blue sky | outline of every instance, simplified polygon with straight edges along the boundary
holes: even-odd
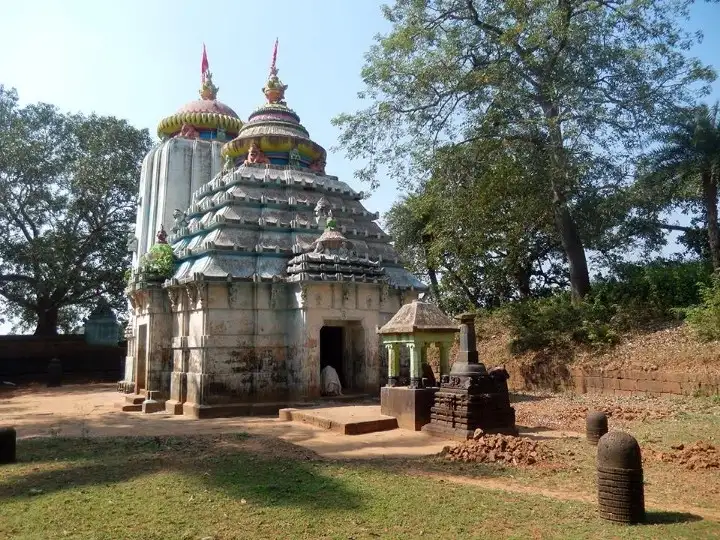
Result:
[[[272,3],[242,0],[217,0],[210,2],[179,0],[126,0],[119,2],[76,0],[34,0],[4,3],[0,23],[0,83],[17,88],[23,102],[45,101],[69,111],[115,115],[154,132],[158,121],[198,95],[202,42],[206,43],[215,83],[220,87],[219,99],[232,107],[243,119],[264,100],[260,90],[266,80],[274,38],[280,38],[278,61],[281,79],[288,85],[287,102],[297,112],[315,140],[329,150],[336,143],[338,132],[329,122],[337,113],[354,111],[362,104],[355,96],[362,87],[360,76],[364,55],[376,34],[385,32],[390,26],[380,15],[381,0],[276,0]],[[705,32],[705,42],[692,51],[705,62],[720,66],[720,33],[711,31],[720,27],[720,5],[701,3],[695,6],[689,28]],[[347,161],[341,153],[329,152],[327,170],[361,190],[368,190],[351,176],[357,165]],[[384,213],[398,196],[395,184],[386,179],[367,202],[368,209]],[[720,83],[716,83],[713,99],[720,99]]]
[[[288,104],[298,113],[314,140],[329,150],[327,170],[359,190],[368,190],[352,177],[359,164],[347,161],[341,153],[329,152],[339,133],[330,123],[332,117],[342,112],[352,112],[362,105],[355,95],[363,88],[359,73],[374,36],[390,29],[380,12],[381,0],[277,0],[270,2],[239,0],[190,1],[186,0],[126,0],[119,2],[100,0],[28,0],[3,3],[0,18],[0,83],[17,89],[23,103],[42,101],[51,103],[66,111],[112,115],[127,119],[136,126],[149,128],[154,136],[158,121],[198,96],[202,42],[206,43],[213,80],[220,88],[219,99],[232,107],[243,119],[264,100],[260,90],[267,78],[274,38],[280,38],[278,61],[281,79],[290,86],[286,95]],[[705,62],[720,67],[720,31],[720,4],[696,4],[688,29],[705,31],[705,40],[692,51]],[[370,210],[384,213],[398,196],[396,185],[387,179],[365,204]],[[711,100],[720,100],[720,83],[716,83]]]

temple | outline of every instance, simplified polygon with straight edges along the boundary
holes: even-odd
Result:
[[[204,50],[200,97],[161,121],[157,131],[162,141],[149,152],[142,167],[136,229],[127,242],[134,258],[127,292],[131,307],[125,375],[118,388],[126,395],[127,410],[166,411],[198,418],[272,412],[293,402],[318,398],[322,395],[321,372],[327,365],[335,368],[345,393],[378,394],[386,381],[387,363],[376,332],[406,303],[415,299],[426,286],[404,268],[388,237],[375,222],[379,216],[362,206],[363,194],[326,172],[326,150],[312,139],[295,112],[286,104],[286,86],[278,77],[276,41],[269,76],[262,90],[266,101],[243,122],[231,108],[219,102]],[[171,269],[162,271],[162,256],[172,251]]]

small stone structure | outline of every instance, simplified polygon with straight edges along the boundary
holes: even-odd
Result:
[[[431,410],[431,422],[421,429],[428,434],[462,440],[471,439],[478,428],[484,432],[517,435],[515,424],[515,411],[510,405],[507,383],[508,373],[504,368],[498,367],[488,371],[483,363],[479,362],[475,336],[475,314],[467,313],[458,317],[461,324],[460,331],[460,349],[450,374],[442,376],[440,388],[435,395],[434,405]]]
[[[598,443],[597,460],[599,513],[602,518],[620,523],[633,524],[643,522],[645,518],[643,474],[640,448],[636,440],[629,434],[618,431],[613,431],[602,436]]]
[[[48,364],[47,383],[47,387],[57,387],[62,386],[63,370],[62,366],[62,362],[57,358],[52,358]]]
[[[16,460],[16,430],[12,427],[0,428],[0,464],[5,464],[14,463]]]
[[[100,345],[117,346],[119,342],[120,332],[120,325],[115,314],[105,299],[101,297],[96,306],[89,316],[84,325],[84,335],[87,343],[93,345]]]
[[[432,304],[415,300],[405,305],[378,331],[387,350],[388,358],[388,385],[381,389],[381,414],[397,417],[399,427],[418,431],[430,421],[430,412],[437,387],[429,386],[431,378],[423,376],[423,369],[427,364],[427,348],[433,344],[438,347],[440,355],[440,376],[449,373],[449,351],[458,328],[439,308]],[[410,354],[410,386],[399,386],[400,378],[400,346],[406,346]]]
[[[608,432],[608,420],[606,415],[604,412],[592,411],[586,415],[586,434],[588,442],[596,447],[600,438]]]

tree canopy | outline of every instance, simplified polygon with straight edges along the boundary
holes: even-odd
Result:
[[[528,181],[528,191],[552,218],[554,240],[561,246],[574,298],[583,298],[591,288],[586,253],[588,243],[599,242],[618,225],[612,218],[617,197],[632,182],[634,161],[649,138],[681,108],[694,104],[714,78],[714,71],[686,54],[698,36],[685,31],[678,22],[688,14],[689,0],[509,0],[501,3],[488,0],[398,0],[383,10],[393,29],[369,50],[362,74],[367,89],[360,96],[371,103],[367,108],[334,119],[341,130],[341,142],[349,157],[368,160],[357,176],[376,185],[378,172],[385,166],[391,176],[418,186],[437,173],[438,150],[471,145],[479,141],[519,142],[530,146],[537,171]],[[603,219],[591,222],[588,215]]]
[[[35,334],[55,334],[60,324],[66,329],[77,323],[80,313],[92,307],[100,294],[115,308],[123,308],[123,272],[128,263],[127,236],[135,219],[137,187],[141,161],[152,144],[147,130],[138,130],[123,120],[95,115],[65,114],[48,104],[19,105],[16,91],[0,86],[0,253],[0,299],[4,300],[8,313],[23,327],[35,326]]]

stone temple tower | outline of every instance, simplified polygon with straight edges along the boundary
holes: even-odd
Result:
[[[184,105],[174,114],[160,121],[157,133],[162,142],[154,147],[145,157],[142,165],[135,233],[129,239],[129,248],[133,253],[133,268],[138,267],[140,257],[153,245],[156,234],[162,227],[169,227],[173,222],[173,214],[176,209],[185,210],[190,203],[192,193],[218,173],[222,167],[221,149],[223,144],[237,136],[242,124],[236,113],[228,106],[217,100],[218,89],[213,83],[205,52],[203,52],[200,98]]]
[[[378,394],[385,381],[377,330],[405,303],[414,299],[426,286],[403,267],[387,236],[375,222],[379,215],[363,208],[361,194],[325,171],[326,150],[315,142],[285,100],[286,87],[279,78],[276,63],[277,42],[269,77],[262,91],[267,102],[252,113],[243,126],[229,107],[218,105],[217,124],[210,125],[210,113],[178,117],[185,110],[161,122],[160,131],[169,136],[145,161],[162,162],[162,145],[179,145],[159,174],[143,172],[143,190],[151,183],[150,197],[141,201],[138,220],[140,254],[146,251],[161,225],[171,228],[167,240],[175,255],[175,271],[161,280],[144,274],[138,264],[127,291],[132,306],[126,373],[118,388],[127,394],[128,408],[160,409],[197,418],[272,412],[291,403],[321,397],[321,370],[328,365],[336,369],[346,393]],[[223,144],[218,134],[234,136]],[[156,238],[165,243],[164,230]],[[224,165],[218,167],[218,149]]]

